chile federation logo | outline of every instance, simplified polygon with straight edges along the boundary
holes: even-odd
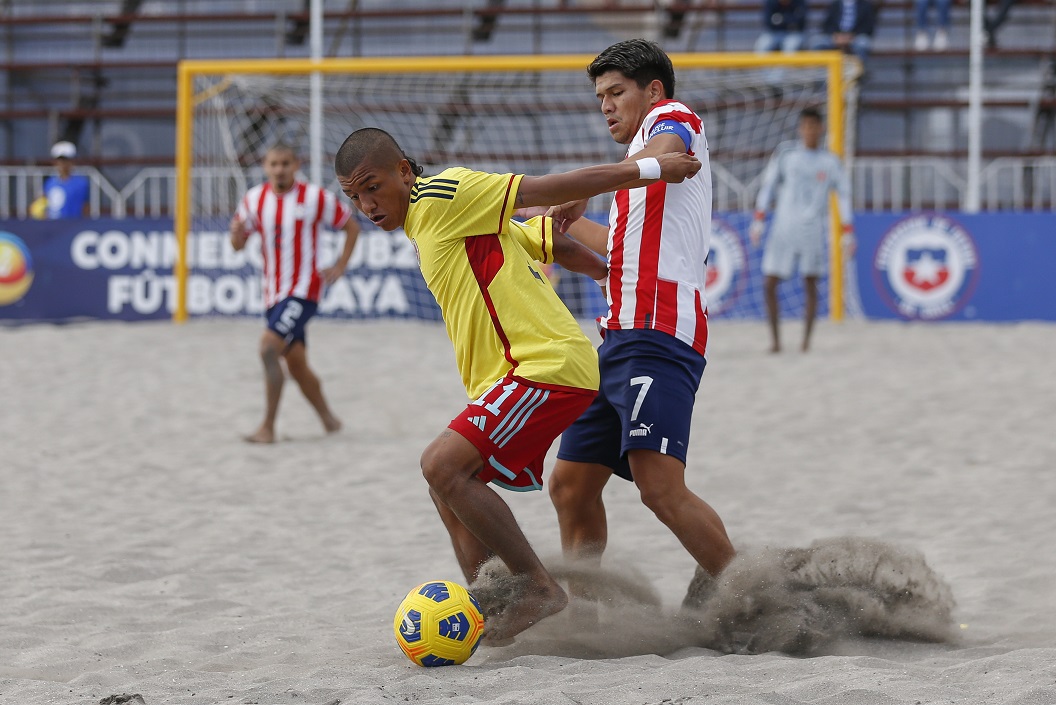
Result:
[[[34,273],[32,259],[28,248],[21,239],[9,232],[0,231],[0,306],[12,304],[18,301],[26,294],[34,279]]]
[[[965,229],[949,218],[939,215],[916,215],[899,221],[881,238],[874,260],[874,275],[878,289],[889,306],[897,313],[906,319],[935,320],[949,317],[961,309],[971,297],[979,277],[978,256],[974,242]]]
[[[746,257],[743,245],[736,231],[726,223],[718,219],[712,219],[712,226],[710,252],[708,256],[705,283],[705,293],[710,314],[715,314],[729,308],[737,298],[741,284],[745,279]]]

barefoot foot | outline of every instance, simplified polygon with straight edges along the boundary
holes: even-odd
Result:
[[[249,443],[270,444],[275,442],[275,435],[274,430],[263,426],[251,434],[243,437],[243,440]]]
[[[342,422],[336,417],[331,415],[323,419],[323,423],[326,433],[330,434],[335,433],[341,430],[343,426]]]
[[[519,595],[501,612],[485,622],[484,640],[488,645],[497,646],[510,642],[513,637],[542,620],[563,610],[569,602],[565,592],[555,581],[546,587],[532,582],[528,589]]]

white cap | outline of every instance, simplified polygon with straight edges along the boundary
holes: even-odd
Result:
[[[77,151],[75,145],[68,141],[60,141],[53,145],[51,149],[51,155],[53,159],[57,159],[61,158],[72,159],[76,157]]]

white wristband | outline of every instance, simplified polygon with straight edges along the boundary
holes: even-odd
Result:
[[[660,179],[662,171],[659,163],[656,158],[649,157],[637,160],[639,171],[640,179],[647,179],[651,180]]]

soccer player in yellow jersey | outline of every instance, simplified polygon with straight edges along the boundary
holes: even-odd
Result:
[[[638,162],[632,160],[543,176],[481,173],[456,166],[428,179],[386,131],[366,127],[349,136],[338,151],[334,167],[343,191],[377,226],[389,232],[402,227],[415,246],[423,276],[440,307],[456,354],[456,361],[471,402],[423,452],[421,466],[433,500],[450,535],[459,565],[470,584],[485,561],[496,554],[525,585],[523,592],[497,614],[489,614],[484,633],[491,643],[503,641],[564,608],[568,598],[539,560],[506,503],[487,483],[515,490],[541,489],[542,460],[554,439],[585,410],[597,393],[599,378],[596,352],[536,265],[553,261],[598,280],[607,275],[607,264],[584,246],[555,230],[549,217],[518,223],[510,219],[516,208],[554,204],[657,181],[680,182],[698,172],[701,162],[686,153],[668,154]]]

